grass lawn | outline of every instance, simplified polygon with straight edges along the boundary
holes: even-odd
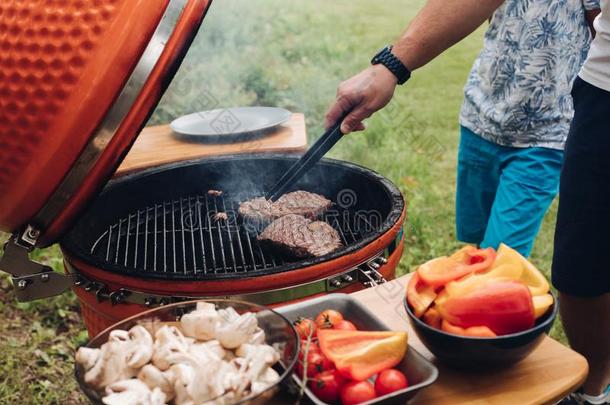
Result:
[[[374,2],[361,0],[309,1],[263,0],[221,0],[213,5],[202,30],[177,77],[152,119],[153,123],[166,122],[179,115],[209,108],[239,105],[274,105],[306,113],[309,135],[321,134],[324,111],[333,99],[337,83],[368,65],[371,56],[381,47],[394,39],[423,4],[423,0],[389,0]],[[369,121],[367,132],[348,136],[332,152],[333,157],[353,161],[378,171],[393,181],[404,193],[408,202],[407,237],[406,250],[398,272],[404,273],[420,262],[450,252],[459,246],[454,233],[454,198],[458,116],[465,78],[481,45],[482,29],[425,68],[415,73],[413,79],[398,91],[392,104]],[[37,303],[16,304],[8,279],[0,278],[0,313],[4,321],[0,323],[0,403],[84,403],[72,377],[74,347],[86,340],[73,293]],[[531,260],[548,275],[552,254],[552,237],[556,208],[555,204],[546,217]],[[55,247],[37,254],[38,258],[61,270],[59,250]],[[566,341],[558,321],[551,335]]]

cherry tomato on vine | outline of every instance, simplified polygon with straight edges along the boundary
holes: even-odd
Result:
[[[343,316],[339,311],[329,309],[322,312],[316,317],[315,322],[317,329],[330,329],[334,327],[334,325],[344,320]]]
[[[310,352],[307,357],[307,367],[306,378],[312,378],[316,375],[322,372],[335,369],[334,364],[322,354],[319,352]],[[298,375],[302,377],[304,368],[304,362],[300,362],[297,366],[297,371]]]
[[[401,389],[408,387],[408,381],[406,377],[403,373],[398,370],[394,369],[388,369],[379,373],[376,379],[375,384],[375,390],[378,396],[383,396]]]
[[[339,322],[335,324],[334,323],[333,329],[342,330],[349,330],[353,331],[357,330],[356,326],[351,322],[347,320],[343,320]]]
[[[310,337],[313,338],[316,336],[316,325],[312,319],[306,318],[299,318],[294,322],[294,326],[298,334],[301,339],[306,339]]]
[[[341,389],[346,381],[336,370],[328,370],[316,375],[309,383],[309,387],[316,397],[325,402],[329,403],[333,403],[339,400]]]
[[[340,395],[342,405],[354,405],[369,401],[376,398],[376,393],[374,387],[370,382],[365,380],[358,382],[355,381],[347,383],[342,389]]]

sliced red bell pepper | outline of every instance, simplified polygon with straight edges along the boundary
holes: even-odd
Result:
[[[428,308],[433,302],[437,296],[434,289],[421,281],[417,271],[411,277],[407,287],[407,302],[412,308],[416,317],[421,317]]]
[[[496,255],[494,248],[478,249],[469,248],[468,250],[462,249],[450,257],[445,256],[431,260],[421,265],[417,271],[422,281],[428,285],[434,288],[442,287],[451,281],[459,279],[469,274],[484,272],[491,268]]]
[[[377,332],[324,329],[318,331],[318,337],[320,348],[323,354],[334,363],[340,374],[347,378],[358,381],[363,381],[384,370],[396,366],[403,358],[407,349],[407,332]]]
[[[441,325],[441,329],[446,332],[451,333],[457,335],[471,337],[495,337],[497,336],[492,330],[485,326],[477,326],[466,328],[462,328],[454,325],[450,323],[445,320],[443,320]]]
[[[430,308],[423,314],[422,318],[423,322],[424,322],[430,326],[437,329],[441,329],[442,323],[442,318],[438,310],[433,307],[431,308]]]
[[[477,326],[486,326],[498,335],[502,335],[517,332],[531,328],[534,324],[535,318],[534,308],[530,291],[523,283],[517,281],[491,280],[478,288],[458,296],[449,294],[446,300],[436,303],[436,307],[441,314],[443,319],[456,326],[466,328]]]

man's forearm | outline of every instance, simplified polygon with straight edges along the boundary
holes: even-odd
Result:
[[[412,71],[423,66],[475,30],[502,4],[505,0],[429,0],[409,26],[403,35],[395,44],[392,52],[397,57]]]

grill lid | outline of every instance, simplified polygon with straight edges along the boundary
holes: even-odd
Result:
[[[47,3],[43,8],[34,0],[5,0],[0,3],[0,45],[2,49],[0,77],[0,231],[19,233],[16,241],[29,249],[50,244],[59,238],[106,182],[120,163],[161,97],[183,58],[212,0],[71,0]]]

